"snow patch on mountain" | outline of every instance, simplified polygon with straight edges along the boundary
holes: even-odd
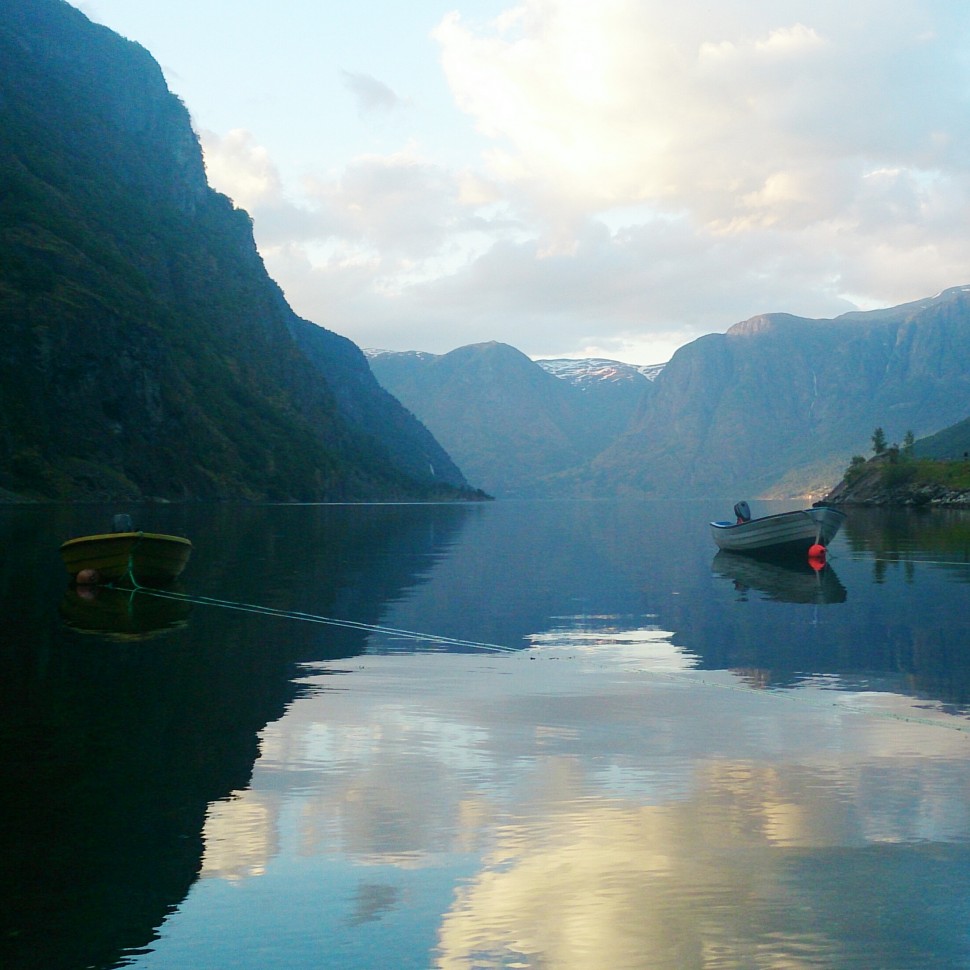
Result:
[[[431,360],[437,358],[439,355],[433,353],[420,351],[392,351],[376,348],[361,348],[366,358],[370,359],[382,356],[408,356],[420,360]]]
[[[644,365],[634,365],[618,361],[598,358],[576,359],[539,359],[534,362],[555,376],[579,386],[607,382],[613,383],[645,380],[654,381],[666,364]]]

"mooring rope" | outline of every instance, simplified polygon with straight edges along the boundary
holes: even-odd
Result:
[[[450,646],[466,647],[493,652],[516,652],[519,648],[479,641],[450,637],[332,617],[300,611],[276,608],[258,604],[233,601],[206,596],[191,595],[155,587],[147,587],[139,584],[129,568],[127,579],[132,585],[134,591],[163,599],[215,607],[256,614],[357,630],[399,638],[430,642]]]
[[[464,647],[486,651],[514,654],[525,652],[522,648],[432,634],[262,605],[180,593],[156,587],[146,587],[138,583],[130,567],[126,578],[132,585],[132,591],[164,599],[325,625],[450,646]],[[696,675],[700,672],[644,669],[639,672],[687,685],[699,686],[785,700],[813,707],[818,710],[833,709],[867,717],[916,724],[970,734],[970,724],[862,707],[839,700],[826,702],[798,694],[753,688],[741,683],[725,683]],[[606,665],[601,662],[597,665],[606,670]]]
[[[970,566],[970,561],[964,560],[960,561],[905,558],[865,557],[853,557],[851,561],[860,562],[875,562],[895,564],[930,565],[955,566],[961,566],[966,567]]]

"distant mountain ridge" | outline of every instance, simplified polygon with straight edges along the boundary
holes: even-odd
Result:
[[[970,457],[970,417],[915,442],[913,452],[915,456],[935,459],[952,460]]]
[[[970,286],[956,286],[930,298],[876,311],[854,311],[833,319],[814,320],[783,313],[762,314],[684,346],[632,395],[594,419],[589,409],[560,410],[556,433],[561,441],[583,441],[581,447],[561,448],[554,462],[522,434],[521,426],[534,420],[536,428],[549,420],[550,408],[567,393],[550,383],[544,396],[520,396],[520,381],[539,388],[534,370],[566,371],[558,361],[548,368],[519,354],[517,371],[503,370],[506,402],[496,402],[496,367],[487,374],[480,365],[489,345],[461,349],[443,357],[422,354],[370,357],[376,377],[424,421],[465,469],[502,468],[497,492],[594,497],[621,495],[660,497],[760,497],[821,496],[837,482],[853,454],[867,452],[874,427],[883,427],[890,440],[901,440],[908,430],[920,439],[957,424],[956,436],[970,412]],[[596,362],[578,365],[575,387],[606,387],[606,381],[587,382],[599,369]],[[439,395],[442,370],[462,394],[444,399]],[[953,451],[958,442],[941,435],[940,447]],[[488,439],[488,460],[478,449]]]
[[[378,386],[361,351],[350,342],[296,317],[267,273],[254,244],[250,217],[208,186],[200,148],[185,107],[168,89],[159,66],[143,48],[92,22],[63,0],[3,0],[0,13],[0,489],[45,498],[116,498],[310,500],[456,497],[472,495],[464,477],[426,428]]]
[[[505,343],[488,342],[459,348],[445,355],[416,352],[367,351],[372,369],[380,383],[421,419],[471,480],[498,497],[520,497],[547,493],[546,478],[588,462],[624,429],[653,383],[636,367],[615,362],[535,361]]]
[[[680,348],[658,379],[657,390],[636,426],[599,459],[601,473],[615,479],[621,466],[642,457],[649,468],[626,478],[650,489],[667,489],[676,481],[688,494],[715,494],[726,485],[735,492],[742,486],[759,495],[820,494],[837,481],[850,455],[867,450],[874,427],[883,426],[890,439],[900,440],[910,429],[919,439],[970,415],[970,288],[958,285],[931,298],[884,310],[848,313],[832,320],[812,320],[785,314],[765,314]]]

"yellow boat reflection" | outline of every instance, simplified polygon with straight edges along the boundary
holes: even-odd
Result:
[[[60,613],[65,626],[78,633],[99,634],[111,640],[130,641],[148,640],[186,625],[192,605],[186,601],[161,598],[146,592],[105,587],[92,587],[78,586],[67,589],[60,605]]]

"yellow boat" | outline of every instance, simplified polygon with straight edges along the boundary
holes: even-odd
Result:
[[[61,556],[68,572],[76,582],[89,585],[133,583],[140,585],[150,585],[171,582],[181,574],[191,556],[192,542],[182,537],[136,531],[126,531],[79,537],[64,542],[60,548]]]

